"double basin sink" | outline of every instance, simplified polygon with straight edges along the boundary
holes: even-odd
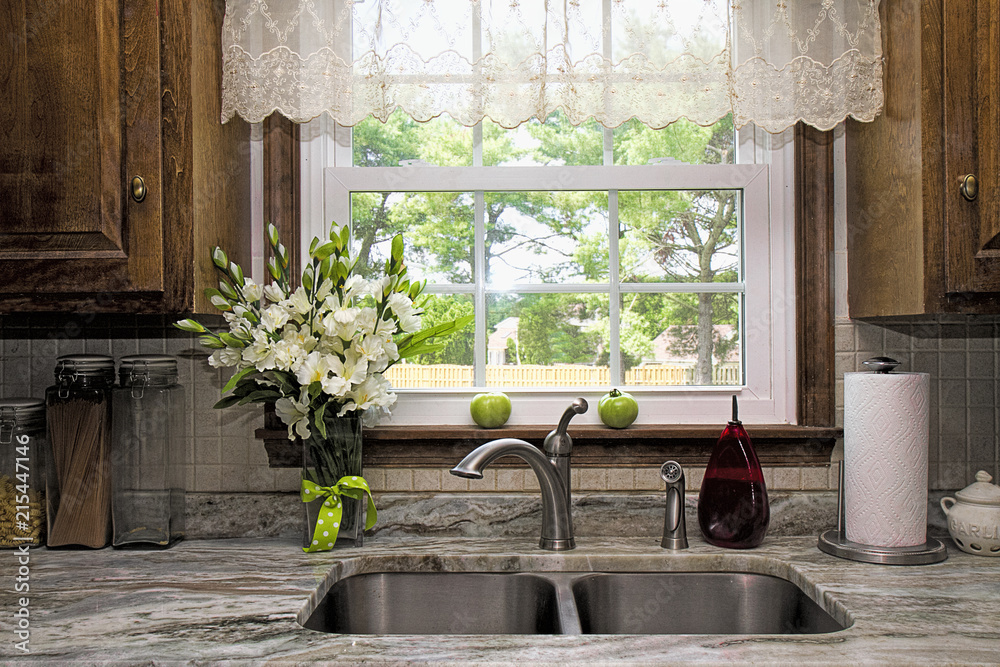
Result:
[[[388,634],[423,635],[514,634],[811,634],[837,632],[846,628],[791,581],[770,575],[736,572],[377,572],[352,575],[335,582],[303,625],[309,629],[331,633],[383,635]]]

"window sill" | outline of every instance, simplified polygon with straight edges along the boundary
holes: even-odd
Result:
[[[597,425],[581,425],[569,431],[574,440],[573,463],[576,467],[653,466],[672,459],[686,465],[705,465],[722,430],[722,425],[643,425],[617,430]],[[364,465],[370,467],[423,468],[452,467],[474,448],[490,440],[501,437],[516,437],[540,447],[551,426],[533,426],[528,425],[491,429],[468,426],[383,426],[364,430]],[[828,463],[837,438],[842,436],[841,428],[787,425],[747,425],[748,431],[762,464],[773,466],[814,465]],[[285,428],[265,428],[256,430],[256,438],[264,440],[271,468],[299,467],[301,458],[300,446],[288,440]],[[516,458],[506,457],[495,464],[501,467],[522,465]]]

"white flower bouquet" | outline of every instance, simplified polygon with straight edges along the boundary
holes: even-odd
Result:
[[[356,274],[349,227],[333,225],[328,240],[313,239],[299,287],[291,288],[288,254],[272,224],[266,229],[273,256],[266,267],[273,280],[268,286],[257,285],[216,246],[211,251],[212,261],[221,274],[218,289],[205,290],[213,305],[222,312],[229,330],[215,333],[191,318],[175,323],[179,329],[200,334],[201,345],[212,349],[210,365],[237,369],[222,391],[233,392],[216,403],[215,408],[258,402],[274,402],[276,412],[287,426],[289,438],[303,440],[303,476],[300,496],[307,510],[303,545],[306,552],[330,550],[342,531],[359,547],[365,530],[375,524],[376,512],[366,480],[361,475],[361,420],[373,424],[395,404],[396,396],[383,373],[401,359],[441,348],[435,340],[459,330],[473,319],[469,316],[421,330],[421,295],[426,283],[409,281],[403,258],[403,237],[395,235],[382,277],[369,280]]]
[[[328,241],[313,238],[299,287],[291,288],[288,255],[273,225],[268,225],[267,234],[273,253],[266,267],[274,282],[266,286],[257,284],[217,246],[211,250],[212,261],[221,274],[218,289],[205,290],[213,305],[224,314],[229,330],[217,334],[191,318],[174,324],[182,330],[201,334],[200,344],[214,350],[208,360],[212,366],[237,368],[222,392],[233,392],[215,404],[216,408],[255,402],[274,402],[276,412],[288,427],[289,437],[308,438],[313,427],[325,435],[325,413],[363,416],[366,424],[373,424],[395,404],[396,396],[383,373],[401,359],[436,350],[442,345],[434,340],[451,334],[470,323],[470,316],[421,330],[421,296],[426,282],[409,281],[403,258],[403,236],[394,236],[383,276],[369,281],[356,274],[349,227],[333,224]]]

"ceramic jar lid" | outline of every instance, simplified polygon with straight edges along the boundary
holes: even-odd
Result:
[[[1000,486],[990,483],[993,477],[985,471],[976,472],[976,482],[955,493],[956,498],[961,502],[983,505],[1000,506]]]

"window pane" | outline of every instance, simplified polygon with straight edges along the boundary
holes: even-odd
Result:
[[[608,386],[608,340],[606,330],[600,324],[608,318],[608,296],[599,294],[504,294],[489,296],[487,307],[488,326],[486,384],[490,386],[515,388],[585,386]]]
[[[608,270],[607,239],[608,192],[581,192],[519,192],[485,193],[487,242],[487,282],[492,286],[504,287],[520,283],[594,282],[607,279]]]
[[[386,376],[395,388],[458,387],[472,387],[474,383],[474,326],[471,322],[465,328],[442,340],[445,348],[436,352],[419,355],[411,359],[401,361],[387,370]],[[425,303],[421,327],[426,328],[472,314],[474,309],[472,295],[431,295]]]
[[[472,129],[462,126],[449,117],[443,116],[424,122],[417,122],[398,109],[391,115],[386,123],[370,117],[354,126],[352,133],[353,164],[360,167],[399,166],[401,161],[418,159],[439,166],[472,166]]]
[[[576,126],[572,125],[563,112],[559,111],[547,117],[544,123],[533,119],[513,129],[505,129],[490,121],[483,121],[483,166],[591,165],[603,165],[603,128],[593,120]]]
[[[385,192],[381,193],[351,193],[351,205],[354,240],[360,245],[359,267],[363,275],[380,275],[390,250],[392,236],[403,232],[406,245],[404,256],[411,280],[427,280],[431,283],[444,284],[460,284],[473,282],[474,252],[474,193],[440,193]]]
[[[620,337],[622,360],[626,385],[741,385],[743,381],[739,316],[740,294],[636,294],[622,294]]]
[[[654,158],[670,158],[687,164],[735,164],[735,133],[731,114],[711,126],[702,127],[683,118],[663,129],[653,129],[635,120],[628,121],[613,131],[614,155],[614,165],[644,165]]]
[[[739,280],[739,190],[705,190],[701,191],[623,191],[619,193],[619,220],[622,231],[620,245],[620,274],[622,282],[733,282]]]

